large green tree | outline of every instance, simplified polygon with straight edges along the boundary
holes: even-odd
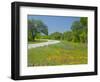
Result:
[[[49,37],[50,39],[61,40],[62,38],[62,33],[58,32],[53,32],[55,33],[51,33]]]
[[[73,35],[73,37],[72,41],[77,42],[87,42],[87,31],[88,21],[87,17],[82,17],[81,16],[80,21],[76,21],[72,23],[72,27],[71,27]]]
[[[63,33],[63,39],[68,41],[72,41],[73,36],[71,31],[67,31]]]
[[[81,17],[80,22],[82,24],[83,28],[83,30],[80,36],[81,40],[81,42],[87,42],[87,38],[88,34],[87,36],[88,26],[88,18],[86,17]]]
[[[80,20],[80,22],[82,25],[87,27],[88,23],[88,18],[86,17],[81,17]]]
[[[28,22],[28,40],[31,41],[33,40],[34,41],[36,36],[40,34],[41,33],[47,35],[48,35],[48,29],[46,25],[40,20],[29,19]]]

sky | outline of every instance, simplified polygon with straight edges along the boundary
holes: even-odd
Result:
[[[80,19],[80,17],[76,17],[64,16],[53,16],[39,15],[28,15],[28,19],[31,19],[40,20],[45,24],[48,26],[48,30],[49,34],[50,34],[54,32],[59,32],[63,33],[63,32],[71,30],[71,26],[74,21],[79,21]]]

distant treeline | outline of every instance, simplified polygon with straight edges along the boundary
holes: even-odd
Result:
[[[62,33],[58,32],[55,32],[48,35],[48,27],[40,20],[28,20],[28,40],[30,41],[34,41],[36,39],[48,39],[63,40],[75,42],[83,42],[83,43],[87,42],[87,32],[88,28],[87,30],[88,25],[88,21],[87,17],[82,17],[81,16],[80,21],[76,21],[72,23],[71,30],[70,31],[66,31]]]

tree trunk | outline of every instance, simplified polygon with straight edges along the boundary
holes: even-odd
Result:
[[[32,38],[34,42],[35,40],[35,36],[36,36],[34,32],[32,30]]]

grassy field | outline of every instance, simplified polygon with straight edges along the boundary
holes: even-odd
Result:
[[[88,62],[87,58],[88,60],[87,55],[87,48],[86,44],[79,43],[75,43],[62,41],[60,43],[47,46],[35,48],[28,49],[28,66],[47,66],[62,65],[69,65],[82,64],[86,64],[88,63],[87,60]]]

